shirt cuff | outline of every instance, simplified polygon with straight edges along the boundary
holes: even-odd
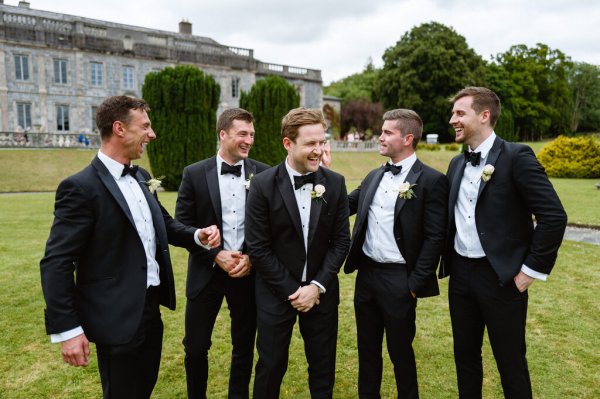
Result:
[[[310,283],[317,286],[319,290],[320,294],[325,294],[326,292],[326,291],[325,287],[315,280],[312,280]]]
[[[200,229],[197,229],[194,235],[194,240],[196,244],[203,248],[207,250],[210,250],[211,248],[209,244],[204,244],[199,240]]]
[[[541,273],[534,270],[528,267],[524,264],[523,263],[521,270],[522,272],[530,277],[540,280],[545,281],[547,281],[548,275],[548,274]]]
[[[70,339],[75,337],[84,333],[84,332],[81,326],[79,326],[75,328],[61,333],[56,334],[52,334],[50,335],[51,343],[56,343],[63,342]]]

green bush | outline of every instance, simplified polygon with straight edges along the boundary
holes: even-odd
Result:
[[[458,151],[461,149],[461,145],[457,143],[450,143],[445,145],[445,150],[448,151]]]
[[[600,144],[597,140],[590,136],[570,137],[561,135],[543,148],[538,154],[538,158],[549,177],[574,178],[596,178],[600,177]]]
[[[440,144],[433,144],[423,143],[419,143],[417,146],[417,150],[435,151],[439,151],[442,149],[441,148]]]

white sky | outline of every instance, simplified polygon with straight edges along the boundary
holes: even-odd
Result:
[[[222,44],[254,49],[254,56],[261,61],[322,70],[324,84],[361,71],[370,56],[376,66],[381,66],[383,51],[393,45],[411,28],[425,22],[436,21],[452,28],[466,38],[468,45],[486,60],[492,55],[506,51],[514,44],[524,44],[530,47],[543,43],[563,52],[574,60],[600,65],[600,1],[596,0],[329,0],[138,0],[29,0],[32,9],[58,12],[85,17],[167,31],[178,32],[178,22],[185,18],[193,24],[193,34],[212,38]],[[5,0],[4,4],[16,6],[19,0]]]

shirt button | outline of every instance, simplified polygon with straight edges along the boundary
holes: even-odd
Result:
[[[234,213],[236,213],[235,209],[233,212]]]
[[[305,209],[305,206],[302,206],[302,209]]]

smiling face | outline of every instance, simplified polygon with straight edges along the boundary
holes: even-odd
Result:
[[[147,113],[144,109],[138,108],[140,109],[130,109],[127,122],[119,121],[114,122],[122,138],[122,145],[123,156],[130,161],[141,157],[145,150],[145,148],[148,143],[156,138],[156,133],[152,130],[150,120]]]
[[[475,149],[485,139],[486,131],[485,127],[489,124],[489,109],[478,113],[472,108],[473,96],[464,96],[455,101],[452,112],[452,116],[449,122],[453,127],[456,134],[455,141],[458,143],[466,143],[471,149]]]
[[[225,161],[232,165],[243,159],[247,159],[254,140],[255,130],[252,122],[237,119],[232,122],[231,126],[227,131],[223,130],[219,131],[220,145],[219,154]]]
[[[320,123],[315,124],[305,125],[298,127],[298,133],[294,142],[288,137],[283,137],[283,144],[288,153],[288,162],[291,167],[299,173],[304,174],[317,171],[322,158],[325,141],[325,131],[324,126]]]

